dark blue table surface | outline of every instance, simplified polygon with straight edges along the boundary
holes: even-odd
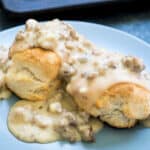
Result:
[[[91,17],[87,19],[83,17],[82,19],[80,18],[81,21],[85,21],[92,22],[99,24],[101,24],[113,27],[123,31],[127,32],[140,38],[149,43],[150,43],[150,10],[148,10],[146,11],[139,12],[133,13],[124,13],[118,14],[120,13],[111,16],[101,17]],[[14,26],[19,25],[24,23],[24,21],[19,21],[21,20],[7,18],[7,14],[6,16],[3,11],[0,8],[0,31]]]

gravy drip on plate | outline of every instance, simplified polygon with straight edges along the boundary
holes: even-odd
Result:
[[[65,92],[61,90],[58,91],[58,92],[47,101],[43,102],[44,101],[38,102],[34,102],[22,100],[17,102],[11,109],[9,113],[8,122],[8,126],[11,132],[18,138],[24,141],[29,142],[36,142],[43,143],[52,142],[58,140],[66,140],[72,142],[83,140],[84,141],[93,141],[94,139],[94,134],[101,130],[103,125],[102,124],[98,119],[90,117],[89,115],[84,112],[80,110],[78,110],[78,108],[70,96]]]

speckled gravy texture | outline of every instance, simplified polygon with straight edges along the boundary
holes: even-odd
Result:
[[[96,102],[99,98],[101,94],[104,90],[117,83],[122,82],[126,82],[135,83],[147,88],[150,89],[149,75],[145,74],[143,71],[145,67],[142,61],[138,58],[130,56],[125,56],[117,53],[111,52],[96,48],[94,45],[82,36],[77,33],[71,26],[59,20],[55,20],[44,23],[41,24],[34,20],[28,20],[26,23],[26,27],[25,31],[19,32],[16,38],[15,42],[11,48],[12,53],[23,50],[26,50],[27,48],[40,47],[46,50],[51,50],[55,52],[59,55],[62,60],[62,65],[60,71],[60,76],[67,81],[67,90],[75,99],[79,103],[83,103],[83,108],[85,100],[89,102],[88,108],[83,109],[90,110],[95,106]],[[98,114],[93,110],[94,114],[94,115]]]
[[[46,102],[33,102],[22,100],[17,102],[11,109],[9,113],[8,122],[8,126],[11,132],[18,138],[24,141],[29,142],[36,142],[43,143],[52,142],[58,140],[66,140],[72,142],[83,140],[84,141],[94,141],[94,134],[101,130],[103,125],[102,124],[98,119],[90,117],[89,115],[82,111],[78,109],[78,108],[70,96],[64,92],[65,91],[60,90]]]

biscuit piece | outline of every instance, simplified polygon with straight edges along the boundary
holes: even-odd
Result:
[[[150,92],[144,88],[138,85],[131,83],[119,83],[109,88],[97,102],[97,106],[100,110],[100,116],[101,120],[108,122],[111,125],[117,127],[130,127],[134,125],[136,121],[137,120],[141,120],[147,118],[150,112]]]
[[[0,99],[6,99],[10,97],[11,96],[11,92],[9,90],[6,86],[5,81],[5,73],[6,73],[9,62],[8,59],[8,49],[3,47],[4,46],[0,46]]]
[[[3,99],[8,99],[11,95],[11,94],[10,90],[6,87],[5,82],[5,76],[4,72],[0,70],[0,100]]]
[[[119,83],[112,86],[108,89],[102,93],[98,100],[97,99],[96,104],[91,107],[92,108],[88,110],[90,102],[83,101],[76,99],[76,101],[80,107],[85,108],[83,109],[95,116],[99,116],[102,121],[106,122],[110,125],[119,128],[129,128],[133,126],[134,126],[137,121],[138,120],[142,120],[148,117],[150,113],[150,91],[149,91],[143,87],[133,83]]]
[[[57,79],[57,77],[61,63],[59,58],[54,52],[48,51],[43,50],[39,48],[35,48],[31,49],[28,49],[24,51],[18,52],[20,53],[15,53],[12,58],[12,64],[10,65],[6,75],[6,81],[8,88],[12,90],[15,94],[22,98],[29,100],[37,101],[38,100],[45,100],[48,98],[49,94],[53,93],[54,90],[58,88],[59,84],[59,82]]]

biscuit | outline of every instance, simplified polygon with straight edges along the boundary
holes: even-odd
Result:
[[[48,51],[43,50],[39,48],[32,48],[34,49],[29,49],[14,54],[11,60],[12,62],[8,69],[6,76],[6,83],[9,89],[15,93],[15,94],[24,99],[36,101],[41,100],[46,100],[50,94],[52,94],[53,91],[59,87],[60,83],[57,79],[61,63],[59,58],[54,52]]]

